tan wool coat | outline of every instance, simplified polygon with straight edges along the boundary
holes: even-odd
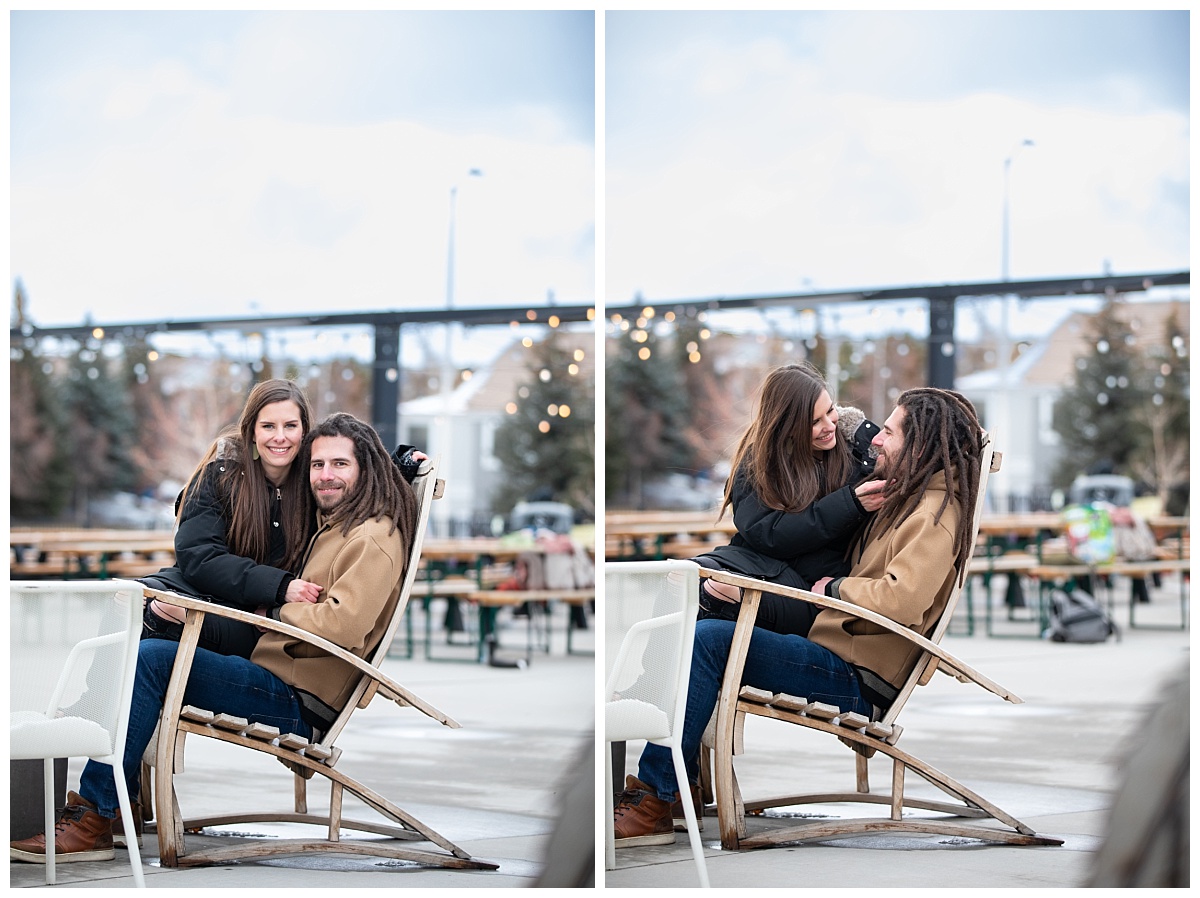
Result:
[[[318,528],[299,578],[323,586],[317,603],[286,603],[280,610],[280,620],[326,639],[362,658],[377,646],[396,607],[407,560],[408,548],[399,528],[389,533],[391,519],[366,521],[343,536],[340,524],[331,528],[323,517],[318,515]],[[358,678],[349,664],[303,642],[279,633],[263,633],[250,660],[270,671],[286,683],[313,694],[337,711],[343,708]]]
[[[934,519],[946,495],[945,474],[936,474],[915,509],[897,526],[881,529],[874,523],[869,539],[854,562],[849,575],[838,582],[837,597],[885,616],[927,637],[947,604],[955,579],[953,541],[961,510],[952,501],[938,522]],[[869,669],[896,687],[901,686],[915,664],[919,650],[902,638],[873,624],[832,609],[823,609],[817,616],[808,637],[853,665]]]

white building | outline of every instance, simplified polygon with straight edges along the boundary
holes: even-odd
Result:
[[[980,371],[956,379],[956,388],[974,403],[987,430],[998,430],[998,446],[1004,453],[1002,470],[992,478],[990,494],[1006,505],[996,510],[1023,510],[1051,493],[1053,474],[1065,449],[1052,425],[1054,404],[1065,389],[1073,383],[1076,360],[1093,352],[1086,342],[1091,314],[1074,313],[1057,327],[1047,338],[1028,347],[1010,366],[1007,377],[999,370]],[[1190,336],[1188,301],[1121,302],[1116,305],[1116,315],[1128,324],[1129,333],[1142,347],[1167,344],[1166,325],[1173,310],[1185,339]]]
[[[399,415],[399,442],[417,446],[439,461],[439,476],[446,481],[445,496],[432,504],[431,515],[434,533],[440,536],[467,536],[473,531],[487,530],[492,519],[491,497],[504,474],[494,452],[494,436],[506,417],[505,405],[517,399],[520,387],[538,375],[529,368],[535,349],[517,340],[491,364],[473,370],[448,396],[437,394],[401,403]],[[582,353],[575,376],[595,380],[595,336],[592,331],[560,329],[557,334],[561,346]]]

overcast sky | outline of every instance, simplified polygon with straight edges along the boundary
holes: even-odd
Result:
[[[564,305],[595,301],[594,25],[591,12],[13,12],[11,16],[11,275],[25,285],[32,320],[42,325],[137,319],[440,307],[446,300],[451,189],[456,189],[456,306],[545,304],[549,290]]]
[[[593,11],[571,12],[15,12],[11,14],[11,275],[25,284],[31,318],[42,325],[141,318],[435,307],[445,302],[451,188],[457,188],[455,303],[468,306],[595,300],[597,215],[605,220],[604,299],[659,299],[997,279],[1001,274],[1005,159],[1010,157],[1011,275],[1014,279],[1189,268],[1189,21],[1187,12],[606,12],[604,156],[595,151]],[[605,205],[594,207],[597,158]]]
[[[999,279],[1001,274],[1005,159],[1010,158],[1010,273],[1013,279],[1189,269],[1189,13],[1185,12],[612,12],[606,18],[606,300],[626,304],[640,292],[647,300]]]

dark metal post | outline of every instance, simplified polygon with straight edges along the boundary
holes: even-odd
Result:
[[[951,296],[929,298],[928,381],[928,385],[935,388],[954,389],[956,360],[955,328],[955,297]]]
[[[372,364],[371,409],[372,423],[389,452],[399,443],[398,412],[400,390],[400,366],[399,362],[400,324],[378,323],[374,327],[375,334],[374,357]]]

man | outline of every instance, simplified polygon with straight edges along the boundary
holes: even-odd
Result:
[[[813,590],[870,609],[926,635],[942,612],[957,580],[964,576],[972,548],[971,531],[982,449],[982,431],[972,405],[954,391],[927,388],[906,391],[872,443],[878,452],[874,476],[887,482],[886,498],[851,546],[852,569],[847,577],[818,579]],[[843,612],[823,608],[816,617],[807,638],[754,628],[743,675],[742,684],[805,697],[877,719],[895,698],[919,654],[906,640]],[[674,842],[672,802],[680,799],[669,748],[648,743],[640,759],[638,777],[630,776],[613,814],[617,847]],[[690,780],[697,781],[700,739],[716,705],[735,625],[732,621],[710,619],[697,621],[682,744]]]
[[[302,458],[308,458],[310,485],[318,507],[318,530],[308,548],[301,578],[324,586],[316,603],[293,603],[268,610],[271,617],[318,635],[363,658],[377,645],[397,603],[417,514],[415,495],[372,428],[349,414],[332,414],[306,436]],[[268,631],[259,640],[250,660],[197,648],[183,702],[269,725],[310,739],[333,722],[353,689],[357,675],[350,665],[292,637]],[[58,862],[112,859],[114,855],[112,835],[119,804],[110,767],[89,760],[81,777],[79,793],[70,793],[55,829],[55,855]],[[132,801],[137,799],[141,760],[160,715],[177,648],[172,640],[150,639],[141,641],[123,765]],[[11,859],[45,863],[45,834],[9,844]]]

